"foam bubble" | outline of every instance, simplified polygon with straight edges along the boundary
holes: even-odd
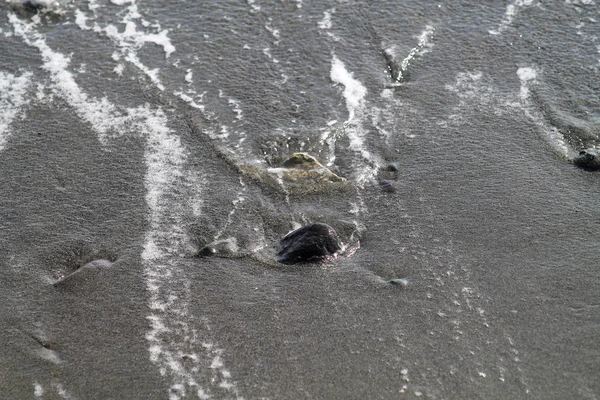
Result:
[[[37,382],[34,382],[34,396],[37,398],[42,398],[42,397],[44,394],[44,389],[42,385]]]
[[[279,29],[273,28],[272,23],[273,22],[271,17],[269,17],[268,22],[265,26],[265,29],[271,33],[275,39],[280,39],[280,33]]]
[[[62,399],[69,400],[75,400],[75,397],[68,392],[60,382],[56,381],[52,383],[53,388],[55,389],[57,393]]]
[[[334,14],[335,10],[336,9],[332,9],[330,10],[324,12],[323,20],[319,21],[318,25],[320,29],[324,29],[326,30],[331,28],[332,26],[331,17],[333,12]]]
[[[192,82],[193,84],[193,73],[191,69],[188,69],[186,70],[185,81],[191,84]]]
[[[248,5],[250,5],[252,9],[253,12],[257,12],[260,11],[261,7],[258,5],[256,5],[256,1],[254,0],[247,0]]]
[[[529,96],[529,90],[528,86],[530,81],[534,82],[537,76],[537,72],[533,68],[529,67],[522,67],[517,70],[517,74],[521,82],[520,96],[522,100],[527,100]]]

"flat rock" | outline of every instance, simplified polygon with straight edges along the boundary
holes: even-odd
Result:
[[[339,176],[323,165],[312,156],[307,153],[298,152],[292,154],[282,162],[279,166],[270,168],[262,168],[258,165],[239,165],[240,170],[245,174],[252,178],[268,184],[273,187],[277,188],[286,192],[297,193],[305,193],[318,192],[330,190],[341,190],[349,188],[350,186],[345,178]]]
[[[335,174],[316,160],[316,159],[307,153],[298,152],[294,153],[284,160],[279,168],[272,168],[268,171],[272,173],[280,174],[284,181],[293,182],[310,182],[314,183],[333,182],[338,182],[345,181],[345,179]]]

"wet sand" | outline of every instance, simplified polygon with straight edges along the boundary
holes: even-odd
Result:
[[[57,20],[37,22],[12,16],[8,5],[2,5],[0,83],[5,88],[0,133],[0,350],[0,391],[6,399],[205,399],[397,399],[598,398],[599,254],[598,173],[577,169],[569,160],[583,146],[596,145],[598,125],[594,80],[598,55],[592,51],[593,13],[585,4],[548,5],[532,4],[490,7],[444,4],[441,10],[433,5],[288,4],[192,5],[184,11],[172,5],[113,1],[70,6]],[[295,227],[311,222],[327,223],[338,232],[345,248],[333,261],[309,265],[276,264],[278,241]],[[307,151],[350,184],[343,190],[288,190],[260,177],[294,151]],[[205,244],[234,237],[241,254],[201,258],[194,256]],[[114,263],[63,286],[55,282],[95,259]],[[137,32],[128,37],[121,28],[129,21]],[[557,35],[552,20],[567,30]]]

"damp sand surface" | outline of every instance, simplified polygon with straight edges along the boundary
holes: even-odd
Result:
[[[598,399],[599,342],[599,173],[578,168],[571,162],[582,150],[599,147],[600,105],[597,5],[590,1],[557,2],[517,1],[494,5],[382,1],[376,4],[294,1],[279,3],[249,1],[239,5],[92,0],[84,3],[48,2],[32,11],[0,3],[0,330],[0,391],[6,399],[150,399],[362,399],[366,398],[493,399]],[[324,263],[284,265],[275,262],[280,238],[311,221],[325,223],[337,231],[342,249]],[[343,185],[288,183],[273,174],[291,153],[309,153],[325,168],[343,179]],[[228,244],[212,257],[196,257],[201,248],[212,243]]]

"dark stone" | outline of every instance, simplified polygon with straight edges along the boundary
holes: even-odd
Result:
[[[396,162],[391,162],[393,163],[389,163],[385,168],[386,171],[394,172],[398,172],[399,170],[399,164]]]
[[[593,171],[600,170],[600,159],[597,150],[593,149],[581,150],[578,156],[573,159],[573,164],[581,168],[589,171]]]
[[[396,286],[406,287],[408,285],[408,281],[405,279],[401,278],[399,279],[393,279],[389,281],[390,284]]]
[[[23,16],[32,16],[43,10],[47,7],[47,3],[36,0],[24,0],[20,1],[14,0],[11,3],[11,8]]]
[[[378,182],[380,184],[379,185],[384,192],[390,193],[394,193],[396,192],[396,188],[393,182],[386,180],[382,180]]]
[[[293,231],[281,239],[279,250],[277,254],[279,263],[290,264],[308,262],[316,262],[324,260],[332,256],[341,249],[341,243],[337,234],[333,228],[328,225],[321,223],[312,223]]]
[[[36,0],[25,0],[21,2],[21,6],[27,11],[34,13],[35,13],[43,9],[45,6],[44,4]]]
[[[198,257],[209,257],[213,256],[217,253],[217,249],[215,247],[208,245],[199,250],[199,251],[197,254]]]

